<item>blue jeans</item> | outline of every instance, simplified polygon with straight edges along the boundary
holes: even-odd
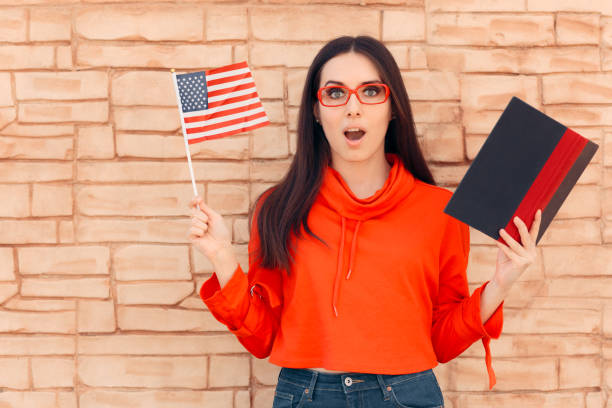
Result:
[[[274,396],[273,408],[373,408],[377,407],[400,408],[440,408],[444,407],[443,396],[436,378],[431,369],[416,373],[395,375],[356,373],[335,374],[323,373],[309,369],[299,369],[282,367],[280,372]]]

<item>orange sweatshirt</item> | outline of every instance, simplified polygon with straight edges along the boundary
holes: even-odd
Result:
[[[396,154],[386,154],[392,168],[383,187],[366,200],[357,198],[336,170],[326,166],[323,182],[308,219],[311,230],[325,241],[326,245],[302,231],[304,238],[294,242],[297,248],[289,276],[285,270],[268,270],[258,264],[253,253],[260,243],[254,218],[249,245],[250,258],[247,276],[239,265],[225,286],[221,290],[216,274],[205,281],[200,291],[200,296],[216,319],[225,324],[247,350],[260,359],[269,356],[269,362],[279,366],[295,368],[320,367],[331,370],[384,374],[404,374],[426,370],[453,359],[480,338],[483,342],[490,389],[496,382],[492,368],[489,344],[491,338],[499,338],[503,324],[503,302],[484,325],[480,318],[480,295],[488,281],[470,295],[466,275],[469,250],[469,227],[442,211],[452,194],[448,190],[422,182],[405,169]]]

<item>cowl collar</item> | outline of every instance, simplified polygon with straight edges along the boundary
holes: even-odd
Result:
[[[405,169],[401,160],[396,154],[386,153],[386,159],[392,165],[384,185],[371,196],[363,199],[356,197],[339,173],[329,165],[324,169],[324,176],[320,192],[323,199],[323,204],[329,207],[339,215],[339,221],[341,232],[337,262],[337,268],[334,281],[332,304],[333,313],[338,317],[337,302],[340,293],[341,279],[344,267],[343,262],[344,245],[347,219],[356,220],[350,253],[348,269],[345,280],[350,279],[354,264],[357,246],[356,247],[359,228],[362,222],[372,219],[389,211],[409,195],[414,186],[414,177],[409,171]]]

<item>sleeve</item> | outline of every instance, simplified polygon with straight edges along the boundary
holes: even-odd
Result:
[[[489,377],[489,390],[496,384],[495,374],[491,365],[491,355],[489,345],[491,338],[498,339],[501,333],[503,325],[503,301],[491,317],[483,324],[480,317],[480,301],[481,293],[490,281],[486,282],[469,295],[469,291],[466,273],[468,261],[470,243],[469,236],[469,227],[464,223],[447,215],[448,220],[445,229],[440,250],[439,266],[440,270],[438,297],[433,307],[432,340],[435,352],[439,362],[447,362],[458,356],[477,340],[481,339],[485,350],[485,360]]]
[[[257,227],[256,217],[254,217],[248,246],[249,256],[249,267],[248,274],[244,273],[239,264],[225,287],[221,288],[215,272],[200,288],[200,296],[216,319],[226,325],[248,351],[258,358],[264,358],[270,355],[271,350],[279,324],[282,305],[282,276],[280,270],[263,268],[257,260],[257,250],[259,246],[259,237]]]

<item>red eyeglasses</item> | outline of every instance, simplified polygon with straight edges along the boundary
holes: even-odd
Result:
[[[317,98],[323,106],[333,107],[340,106],[347,104],[351,94],[355,94],[358,100],[363,104],[370,104],[368,105],[384,103],[387,100],[390,93],[390,89],[386,84],[380,83],[367,83],[359,86],[355,89],[339,85],[329,86],[320,88],[317,93]]]

